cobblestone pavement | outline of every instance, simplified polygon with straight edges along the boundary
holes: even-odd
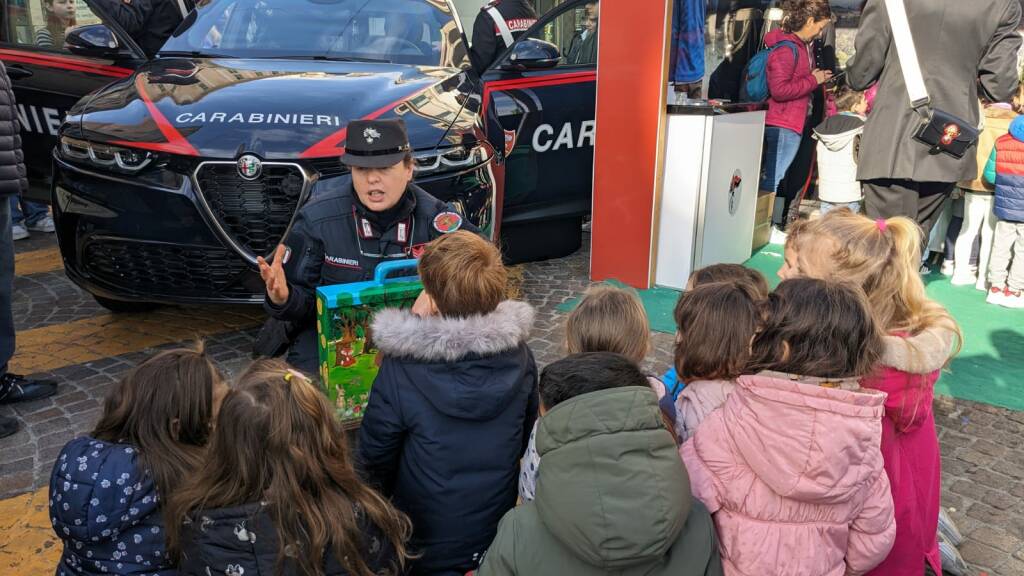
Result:
[[[46,251],[55,248],[52,239],[36,239],[16,244],[19,256],[14,303],[20,350],[13,363],[60,381],[59,393],[51,399],[0,408],[0,415],[16,415],[25,425],[17,435],[0,441],[0,500],[0,533],[0,574],[41,574],[51,571],[61,548],[51,533],[46,515],[45,487],[53,460],[65,442],[91,428],[100,414],[102,399],[121,374],[158,349],[174,346],[196,336],[204,338],[213,358],[229,375],[237,372],[248,360],[260,313],[258,309],[165,308],[147,315],[111,316],[65,278]],[[993,576],[1024,576],[1024,413],[965,401],[941,398],[935,402],[943,454],[943,500],[967,539],[961,550],[978,574],[986,572]],[[530,343],[540,364],[545,365],[562,355],[564,334],[558,306],[586,289],[589,257],[585,250],[567,258],[522,266],[522,296],[538,309],[537,325]],[[654,349],[645,368],[660,374],[671,361],[672,335],[654,333]]]

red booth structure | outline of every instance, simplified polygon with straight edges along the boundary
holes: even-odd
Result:
[[[614,279],[644,290],[656,285],[681,290],[691,270],[718,262],[740,263],[750,258],[759,206],[767,204],[757,193],[765,112],[760,105],[688,101],[681,105],[668,101],[668,69],[673,0],[601,0],[602,32],[599,36],[591,250],[591,280]]]
[[[647,288],[653,283],[656,233],[656,208],[660,190],[664,156],[663,138],[666,118],[671,1],[604,0],[601,4],[603,29],[599,38],[595,145],[591,250],[591,278],[595,280],[616,279],[639,288]]]

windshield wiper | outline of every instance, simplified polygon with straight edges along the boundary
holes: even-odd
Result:
[[[346,56],[305,55],[276,55],[274,56],[263,56],[258,58],[263,59],[282,59],[305,60],[328,61],[355,62],[376,63],[393,63],[392,60]]]
[[[193,50],[194,51],[159,51],[157,54],[158,57],[176,57],[199,58],[236,58],[235,56],[205,52]]]

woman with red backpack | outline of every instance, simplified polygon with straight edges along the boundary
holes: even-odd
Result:
[[[816,39],[831,21],[832,15],[828,0],[784,0],[781,6],[785,14],[781,29],[772,30],[765,37],[766,48],[771,51],[767,61],[767,80],[769,92],[760,186],[763,191],[775,192],[798,151],[806,119],[810,112],[811,94],[816,88],[830,79],[833,73],[825,70],[813,69],[809,45]],[[773,223],[782,223],[781,213],[784,202],[777,200]]]

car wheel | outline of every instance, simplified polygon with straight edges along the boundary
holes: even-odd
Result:
[[[507,265],[565,257],[578,251],[582,244],[582,216],[577,215],[551,220],[533,221],[526,223],[502,226],[501,249]]]
[[[109,311],[117,314],[138,313],[147,312],[155,309],[158,305],[154,303],[146,302],[139,302],[116,300],[103,297],[96,295],[92,295],[96,302]]]

